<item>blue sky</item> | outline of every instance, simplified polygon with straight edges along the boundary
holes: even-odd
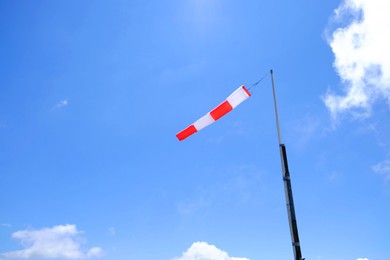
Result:
[[[228,115],[181,143],[174,135],[202,116],[221,102],[240,85],[252,85],[272,68],[275,76],[283,141],[287,148],[303,257],[314,260],[390,260],[390,227],[387,222],[390,217],[390,58],[388,29],[390,22],[384,11],[390,8],[385,0],[332,0],[319,4],[312,1],[239,1],[201,0],[141,1],[6,1],[0,3],[0,187],[0,259],[45,259],[230,260],[293,259],[283,187],[272,99],[271,80],[268,75],[254,90],[252,96]]]

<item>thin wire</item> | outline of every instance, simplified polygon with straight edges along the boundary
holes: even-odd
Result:
[[[248,90],[252,92],[253,93],[255,88],[257,87],[259,83],[263,81],[269,74],[269,72],[266,73],[256,82],[252,84],[248,87]]]

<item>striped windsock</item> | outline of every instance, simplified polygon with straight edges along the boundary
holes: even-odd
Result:
[[[177,134],[177,138],[181,141],[200,130],[214,122],[232,110],[249,97],[252,95],[249,92],[245,87],[246,86],[241,86],[236,90],[223,102],[218,106],[204,116],[188,127]]]

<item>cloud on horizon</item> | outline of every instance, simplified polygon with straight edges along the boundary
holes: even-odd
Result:
[[[370,116],[373,104],[379,99],[386,100],[390,106],[390,47],[390,37],[388,37],[388,33],[390,22],[390,15],[387,14],[390,9],[390,1],[354,0],[344,0],[341,4],[335,11],[330,26],[339,25],[346,25],[337,28],[331,32],[327,40],[335,56],[335,60],[333,65],[341,80],[343,94],[339,95],[330,90],[323,96],[323,100],[330,112],[334,120],[337,116],[346,112],[357,118],[362,118]]]
[[[183,253],[181,257],[175,258],[172,260],[249,260],[248,258],[230,257],[226,252],[219,249],[213,245],[209,245],[208,243],[204,242],[196,242],[191,245],[191,246],[187,251]]]
[[[3,253],[1,255],[7,259],[30,259],[34,258],[67,259],[84,259],[98,257],[103,254],[103,250],[99,247],[93,247],[88,250],[82,250],[81,247],[85,239],[81,235],[82,232],[78,231],[75,225],[60,225],[49,228],[44,228],[36,230],[32,229],[29,229],[17,231],[12,234],[12,238],[19,240],[24,248],[25,249]]]

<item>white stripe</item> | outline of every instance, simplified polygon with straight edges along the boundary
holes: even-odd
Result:
[[[245,90],[244,91],[243,86],[241,86],[228,97],[227,100],[233,108],[237,107],[238,105],[249,97]]]
[[[198,120],[193,124],[198,131],[211,124],[216,121],[211,117],[211,115],[209,113],[207,114]]]

